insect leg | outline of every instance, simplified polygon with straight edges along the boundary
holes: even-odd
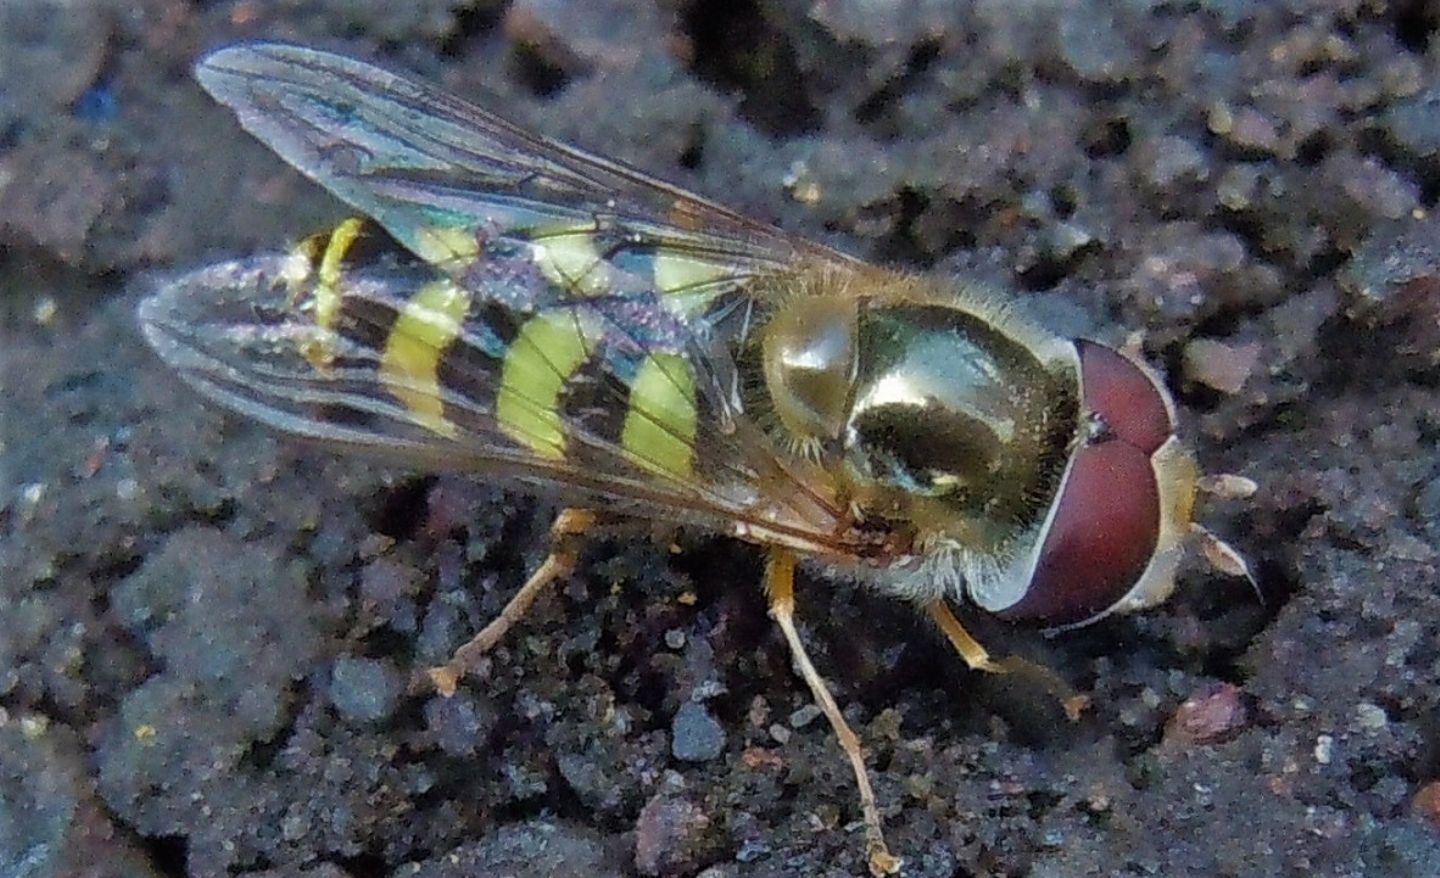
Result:
[[[576,537],[589,531],[595,523],[595,514],[587,510],[568,508],[560,512],[551,528],[551,552],[496,617],[464,644],[455,650],[448,663],[427,670],[428,679],[436,691],[447,697],[453,695],[462,676],[482,656],[497,644],[515,623],[522,619],[542,591],[551,584],[572,572],[578,560],[579,543]]]
[[[1032,680],[1054,696],[1061,704],[1068,718],[1075,722],[1089,702],[1088,697],[1077,693],[1064,681],[1050,669],[1016,656],[993,660],[988,652],[960,623],[943,600],[937,600],[926,606],[928,613],[952,644],[969,668],[992,673],[1022,675]]]
[[[884,841],[879,812],[866,767],[859,739],[846,722],[826,684],[813,665],[801,641],[794,623],[794,582],[795,556],[786,550],[775,550],[770,553],[766,569],[765,584],[770,606],[770,613],[782,630],[799,673],[811,690],[816,703],[824,712],[851,764],[859,791],[866,832],[870,871],[877,877],[899,873],[903,861],[890,853]]]

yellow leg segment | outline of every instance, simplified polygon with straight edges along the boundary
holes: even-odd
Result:
[[[561,511],[551,529],[551,552],[503,609],[500,614],[454,652],[449,661],[426,672],[429,682],[437,692],[447,697],[455,693],[460,679],[480,658],[497,644],[515,624],[521,621],[543,589],[572,572],[578,560],[579,545],[574,537],[590,530],[595,522],[595,514],[586,510],[568,508]]]
[[[851,764],[859,792],[865,828],[870,872],[877,877],[898,874],[903,861],[890,853],[884,840],[879,812],[858,737],[848,725],[823,679],[813,665],[801,641],[794,623],[794,586],[795,556],[787,551],[774,549],[768,559],[765,580],[771,615],[780,627],[789,647],[797,669],[811,691],[814,699],[830,723],[840,744]]]
[[[1057,698],[1069,719],[1075,722],[1089,702],[1088,697],[1077,693],[1050,669],[1016,656],[1012,656],[997,660],[991,658],[988,652],[960,623],[942,599],[927,605],[927,611],[940,629],[945,634],[968,667],[974,670],[1000,674],[1015,674],[1029,678]]]

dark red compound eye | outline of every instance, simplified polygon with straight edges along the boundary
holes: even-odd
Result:
[[[1079,340],[1076,344],[1080,359],[1085,408],[1102,418],[1115,437],[1151,455],[1173,435],[1174,425],[1165,397],[1152,379],[1137,364],[1114,349],[1092,342]]]
[[[1077,341],[1086,410],[1101,418],[1106,428],[1095,439],[1076,450],[1059,490],[1024,597],[1000,613],[1008,618],[1034,620],[1050,626],[1082,623],[1104,614],[1125,597],[1138,582],[1154,555],[1161,525],[1160,495],[1151,457],[1173,434],[1173,422],[1163,393],[1139,366],[1113,349],[1092,342]]]

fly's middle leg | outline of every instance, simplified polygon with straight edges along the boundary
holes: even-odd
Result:
[[[448,697],[454,694],[461,678],[523,618],[542,592],[552,584],[572,573],[578,561],[583,537],[595,527],[596,514],[588,510],[567,508],[560,512],[551,528],[551,552],[495,618],[455,651],[445,664],[428,669],[426,673],[429,683],[439,693]]]

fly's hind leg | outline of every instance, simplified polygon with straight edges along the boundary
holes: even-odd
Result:
[[[480,658],[497,644],[515,624],[521,620],[544,589],[572,572],[577,564],[580,547],[579,537],[592,529],[596,520],[595,514],[587,510],[568,508],[561,511],[552,526],[550,553],[498,615],[468,641],[455,650],[449,661],[426,672],[430,685],[444,696],[454,695],[460,679]]]
[[[1050,669],[1016,656],[993,659],[985,648],[964,628],[942,599],[927,604],[927,612],[950,641],[968,667],[974,670],[1000,674],[1014,674],[1028,678],[1039,685],[1056,698],[1071,721],[1076,721],[1089,702],[1088,697],[1077,693],[1064,681]]]
[[[877,877],[898,874],[903,861],[890,853],[884,840],[879,812],[859,740],[842,715],[827,685],[813,665],[801,641],[794,623],[794,581],[795,557],[782,549],[770,553],[766,571],[765,584],[770,606],[770,613],[781,629],[792,655],[797,670],[811,690],[814,699],[828,720],[851,764],[859,792],[865,828],[870,872]]]

